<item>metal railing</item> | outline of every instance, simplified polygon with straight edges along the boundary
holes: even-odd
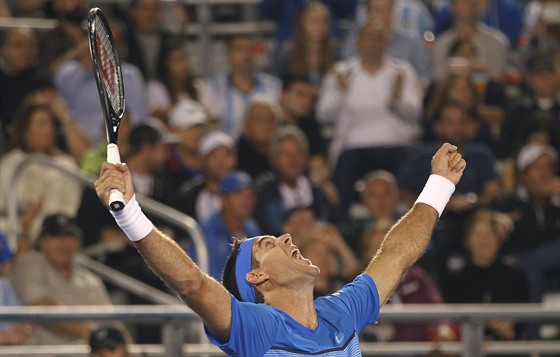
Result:
[[[419,342],[379,343],[361,343],[363,356],[402,356],[421,355],[436,350],[446,353],[460,354],[465,357],[481,357],[487,355],[520,355],[533,353],[552,354],[560,354],[560,341],[484,341],[483,333],[485,321],[492,319],[512,319],[516,321],[535,321],[560,323],[560,307],[541,304],[494,304],[490,305],[464,304],[453,305],[449,304],[419,305],[387,306],[382,308],[379,323],[394,323],[451,320],[460,322],[462,326],[462,341],[442,343]],[[3,307],[0,311],[0,321],[31,321],[35,322],[81,320],[118,320],[132,322],[148,321],[161,323],[176,328],[188,320],[197,319],[196,315],[184,305],[171,306],[77,306],[55,307]],[[181,339],[168,339],[164,345],[131,345],[131,353],[140,356],[172,356],[193,355],[224,356],[216,347],[208,343],[192,344],[183,344]],[[87,356],[87,346],[22,346],[0,347],[0,356],[45,356],[53,353],[59,356]]]
[[[163,220],[167,223],[172,224],[188,232],[193,242],[197,256],[197,263],[201,270],[207,272],[209,267],[207,246],[199,225],[193,218],[149,198],[139,194],[137,194],[138,201],[144,211],[154,216]],[[15,189],[17,181],[25,168],[32,163],[43,165],[56,169],[78,180],[89,187],[93,187],[95,180],[94,178],[85,174],[77,168],[74,169],[58,165],[53,161],[41,156],[31,155],[16,167],[10,179],[10,184],[5,196],[8,219],[8,226],[6,234],[11,245],[15,246],[18,236],[17,190]]]

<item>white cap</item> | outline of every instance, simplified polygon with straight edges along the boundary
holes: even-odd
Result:
[[[544,155],[548,155],[555,161],[557,160],[558,154],[556,150],[552,147],[548,145],[540,144],[528,144],[523,147],[518,154],[516,163],[518,168],[519,172],[523,172],[533,163],[539,158]]]
[[[222,146],[230,149],[234,148],[235,144],[233,140],[230,136],[225,133],[221,131],[214,131],[205,135],[201,141],[199,148],[199,155],[205,156],[211,152],[215,149]]]
[[[169,126],[180,129],[188,129],[196,125],[201,124],[206,124],[207,120],[207,115],[203,106],[199,103],[191,99],[182,99],[175,105],[170,115],[169,122]]]

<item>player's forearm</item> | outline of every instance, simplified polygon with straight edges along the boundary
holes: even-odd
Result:
[[[365,273],[371,275],[378,287],[381,303],[385,302],[399,283],[403,273],[421,257],[427,247],[438,217],[438,214],[435,209],[427,205],[419,203],[415,205],[391,230],[387,235],[379,251],[366,268]]]
[[[182,299],[186,301],[193,290],[199,291],[205,275],[177,243],[157,229],[155,227],[148,236],[134,244],[137,249],[154,272],[172,289],[177,292]]]

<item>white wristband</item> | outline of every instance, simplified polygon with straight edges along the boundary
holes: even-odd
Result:
[[[451,196],[455,190],[455,185],[449,180],[442,176],[438,175],[432,174],[427,181],[423,190],[418,197],[415,203],[423,203],[435,208],[440,217]]]
[[[123,209],[119,211],[110,210],[110,211],[118,225],[124,232],[130,240],[135,242],[144,238],[152,231],[154,227],[152,223],[144,214],[134,196],[133,196],[131,200],[127,203]]]

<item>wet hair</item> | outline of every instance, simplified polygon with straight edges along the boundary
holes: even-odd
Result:
[[[237,239],[239,238],[233,238],[232,246],[232,250],[227,260],[223,270],[222,277],[222,285],[239,301],[243,301],[241,297],[237,283],[236,276],[236,266],[237,258],[241,244],[248,238]],[[255,288],[256,298],[256,303],[260,303],[264,302],[264,298],[262,294]],[[257,263],[253,258],[252,263],[253,268],[257,267]]]

